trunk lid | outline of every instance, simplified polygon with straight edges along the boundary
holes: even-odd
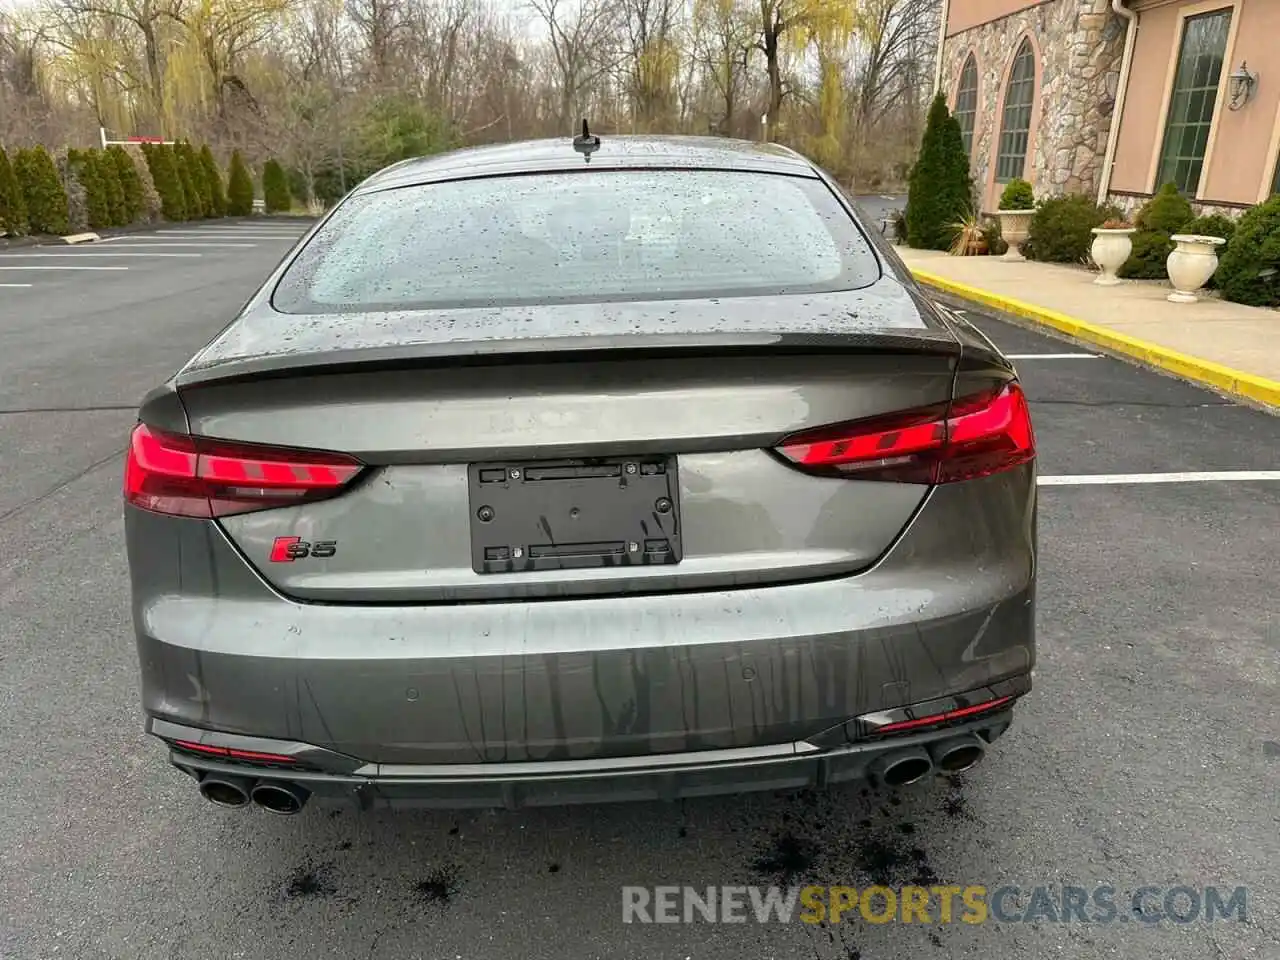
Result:
[[[176,378],[192,433],[227,440],[352,453],[370,466],[359,482],[334,499],[222,518],[220,524],[251,565],[279,591],[299,599],[337,603],[430,603],[720,588],[846,574],[872,565],[906,526],[928,491],[919,484],[866,482],[802,474],[769,452],[779,439],[800,430],[942,402],[950,398],[960,346],[945,328],[925,318],[897,283],[885,323],[872,322],[867,292],[810,298],[736,298],[732,310],[753,328],[723,330],[707,318],[730,315],[712,303],[690,310],[674,302],[599,306],[585,336],[564,338],[565,305],[545,332],[511,339],[511,329],[541,324],[540,308],[488,311],[488,328],[472,310],[457,317],[363,316],[344,340],[330,318],[274,317],[299,331],[283,350],[256,349],[252,325],[206,350]],[[311,556],[281,556],[280,538],[327,545]],[[601,333],[599,311],[626,314],[628,334]],[[678,333],[663,329],[669,316],[680,320]],[[434,331],[432,337],[406,335],[409,328]]]

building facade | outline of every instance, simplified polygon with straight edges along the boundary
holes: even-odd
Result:
[[[994,210],[1005,183],[1018,176],[1031,182],[1037,196],[1082,192],[1132,211],[1164,183],[1172,182],[1203,211],[1236,214],[1280,190],[1280,0],[944,0],[943,37],[937,80],[961,125],[982,210]]]

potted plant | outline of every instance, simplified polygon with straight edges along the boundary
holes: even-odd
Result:
[[[1137,228],[1125,220],[1112,218],[1105,221],[1101,226],[1092,228],[1093,239],[1090,251],[1091,258],[1101,269],[1101,273],[1093,282],[1099,285],[1115,285],[1121,282],[1115,273],[1129,258],[1132,252],[1132,236]]]
[[[1015,178],[1006,185],[999,200],[997,215],[1000,221],[1002,238],[1009,246],[1001,259],[1007,261],[1021,261],[1025,259],[1019,247],[1028,239],[1035,203],[1031,185],[1023,179]]]
[[[1218,263],[1216,248],[1226,242],[1224,238],[1189,234],[1173,234],[1170,239],[1177,245],[1168,256],[1166,265],[1169,278],[1174,288],[1174,293],[1167,295],[1170,302],[1193,303],[1198,301],[1196,294],[1217,269]]]
[[[984,228],[979,222],[975,214],[969,213],[951,226],[957,232],[948,251],[952,256],[967,256],[984,255],[989,250]]]

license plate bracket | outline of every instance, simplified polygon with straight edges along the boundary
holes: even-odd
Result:
[[[644,456],[470,464],[468,470],[472,566],[475,573],[484,574],[674,564],[682,559],[678,474],[675,456]]]

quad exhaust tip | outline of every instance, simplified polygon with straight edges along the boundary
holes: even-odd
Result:
[[[939,773],[946,774],[960,773],[970,769],[983,759],[986,749],[981,739],[971,734],[945,741],[931,749],[933,761]]]
[[[279,815],[293,815],[299,813],[309,798],[309,791],[292,784],[280,782],[258,782],[251,791],[251,798],[255,805],[269,812]]]
[[[921,749],[915,748],[902,750],[888,755],[876,763],[875,771],[880,780],[887,785],[893,787],[905,786],[923,780],[933,769],[933,762],[927,752]]]
[[[210,775],[201,779],[198,789],[203,797],[216,805],[228,808],[242,807],[250,802],[249,784],[241,778]]]

